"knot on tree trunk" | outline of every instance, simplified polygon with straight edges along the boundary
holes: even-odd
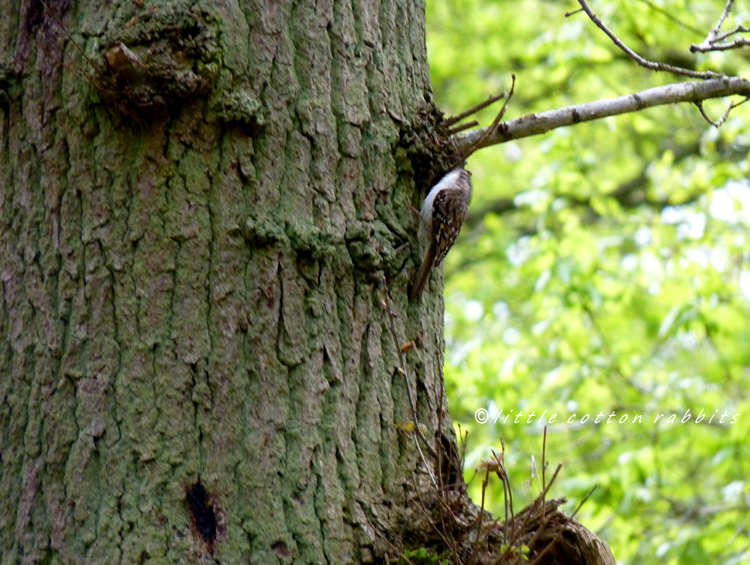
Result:
[[[182,3],[143,8],[124,24],[119,26],[105,38],[104,65],[99,65],[94,82],[105,103],[131,118],[147,121],[173,113],[188,99],[205,96],[214,86],[219,74],[221,63],[221,50],[217,39],[221,20],[198,6],[191,7]]]

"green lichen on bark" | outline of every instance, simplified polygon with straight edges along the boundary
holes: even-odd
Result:
[[[231,123],[239,123],[248,126],[253,130],[257,130],[264,125],[264,120],[261,105],[259,101],[248,93],[244,91],[237,91],[225,90],[213,99],[211,109],[219,119]]]

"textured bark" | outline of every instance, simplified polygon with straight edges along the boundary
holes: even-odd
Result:
[[[428,439],[435,432],[442,396],[442,306],[435,283],[419,305],[405,299],[417,256],[414,165],[403,142],[428,104],[430,86],[424,40],[423,0],[250,0],[197,4],[180,0],[154,5],[131,1],[1,0],[0,43],[0,446],[1,450],[0,563],[192,563],[207,559],[223,563],[340,563],[377,561],[399,541],[400,517],[420,462],[412,438],[399,435],[398,424],[412,419],[384,300],[387,278],[399,343],[414,339],[418,348],[409,353],[409,372]],[[210,528],[198,514],[210,510],[216,517],[215,543],[201,538]]]

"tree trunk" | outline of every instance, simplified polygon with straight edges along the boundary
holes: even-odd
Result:
[[[222,563],[342,563],[378,561],[398,547],[415,483],[425,482],[425,466],[405,423],[413,419],[396,346],[413,339],[417,347],[407,354],[408,376],[428,442],[434,443],[443,404],[441,283],[435,276],[420,303],[406,301],[418,254],[414,208],[421,203],[429,163],[419,162],[413,149],[420,130],[430,132],[430,85],[424,39],[424,6],[421,0],[187,2],[27,0],[1,0],[0,45],[0,339],[1,563],[192,563],[209,558]],[[442,433],[453,433],[446,416]]]

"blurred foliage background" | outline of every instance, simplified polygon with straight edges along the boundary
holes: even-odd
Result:
[[[750,394],[750,186],[748,179],[750,104],[734,110],[720,130],[707,124],[693,104],[658,108],[565,129],[479,151],[469,161],[475,189],[470,218],[446,263],[446,383],[453,420],[468,436],[466,473],[474,500],[479,502],[482,478],[473,469],[504,442],[517,511],[540,492],[531,474],[532,455],[541,469],[543,425],[556,413],[547,438],[548,479],[559,462],[563,467],[551,496],[568,496],[571,511],[594,485],[599,486],[576,517],[609,543],[619,564],[750,564]],[[579,6],[572,0],[427,0],[428,45],[436,102],[450,116],[509,87],[512,72],[517,75],[516,92],[506,118],[629,93],[685,79],[643,69],[624,55],[581,13],[564,17]],[[710,69],[749,78],[749,50],[692,55],[688,45],[703,40],[718,19],[725,3],[684,0],[603,0],[590,5],[632,49],[651,59],[700,70]],[[503,490],[496,479],[487,494],[487,507],[503,519]],[[750,3],[738,1],[724,29],[750,22]],[[706,112],[718,120],[729,101],[706,102]],[[499,105],[479,114],[483,125],[490,123]],[[490,423],[477,424],[474,412],[486,409]]]

